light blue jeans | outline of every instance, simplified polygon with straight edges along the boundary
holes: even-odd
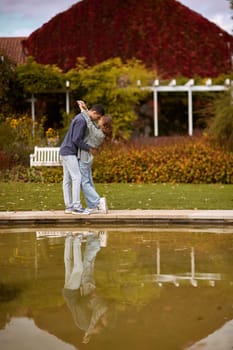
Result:
[[[64,288],[74,290],[81,288],[81,295],[87,295],[94,289],[95,289],[94,270],[95,259],[97,254],[100,249],[100,241],[97,234],[93,232],[93,235],[87,237],[85,251],[84,249],[83,260],[82,258],[82,254],[80,237],[66,237],[65,242],[64,256],[65,270],[65,281]]]
[[[100,197],[95,188],[92,176],[92,168],[93,158],[91,158],[87,161],[83,161],[79,160],[79,164],[81,175],[81,186],[85,199],[88,208],[95,208],[99,205]]]
[[[77,158],[75,155],[70,155],[66,156],[62,156],[63,164],[63,192],[64,200],[66,208],[70,208],[77,209],[81,208],[80,196],[81,182],[81,175]]]

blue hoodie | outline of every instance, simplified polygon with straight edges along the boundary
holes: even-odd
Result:
[[[77,152],[78,148],[84,150],[89,151],[90,147],[87,143],[84,142],[85,135],[87,127],[86,121],[81,113],[80,113],[74,117],[63,141],[60,147],[60,155],[63,156],[73,155],[77,155]]]

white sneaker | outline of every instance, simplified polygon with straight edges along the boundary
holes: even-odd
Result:
[[[90,214],[88,210],[89,209],[78,208],[80,209],[74,209],[72,210],[72,214],[77,215],[89,215]]]
[[[73,235],[81,235],[85,238],[89,236],[97,235],[98,234],[97,231],[73,231],[73,233],[72,231]]]
[[[89,208],[85,209],[90,213],[88,214],[93,214],[100,213],[100,210],[98,206],[94,208]]]
[[[87,237],[91,236],[95,236],[98,235],[97,231],[85,231],[83,232],[82,233],[83,237],[87,238]]]
[[[101,197],[100,200],[98,207],[101,212],[107,214],[108,212],[107,202],[105,197]]]
[[[107,241],[108,235],[107,231],[101,231],[100,233],[99,231],[100,246],[101,247],[106,247],[107,245]]]
[[[66,213],[64,214],[72,214],[73,208],[66,208],[64,212]]]

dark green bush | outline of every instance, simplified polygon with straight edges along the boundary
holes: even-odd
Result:
[[[9,170],[9,169],[3,172],[0,179],[7,182],[10,181],[28,182],[39,183],[59,183],[62,181],[63,177],[62,167],[33,167],[31,168],[22,166],[18,166]]]
[[[207,132],[210,138],[210,140],[220,145],[224,145],[229,151],[233,151],[233,88],[232,88],[224,94],[223,94],[217,99],[215,101],[213,105],[214,109],[214,115],[211,122]]]

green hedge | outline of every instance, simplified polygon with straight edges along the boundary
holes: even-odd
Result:
[[[132,183],[193,183],[214,183],[233,184],[233,153],[228,152],[210,145],[202,140],[189,141],[171,144],[157,145],[123,144],[115,144],[107,145],[99,151],[95,157],[93,168],[93,178],[96,183],[115,183],[119,182]],[[1,179],[4,181],[16,181],[31,182],[58,183],[62,181],[62,167],[49,167],[33,168],[17,167],[2,174]]]

